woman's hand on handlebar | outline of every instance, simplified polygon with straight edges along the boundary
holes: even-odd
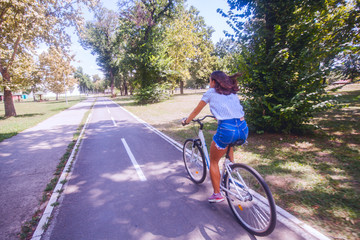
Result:
[[[186,123],[187,118],[183,118],[181,122],[182,125],[184,126],[189,124],[190,123]]]

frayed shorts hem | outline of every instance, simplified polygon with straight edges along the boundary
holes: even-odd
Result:
[[[219,150],[226,150],[227,149],[227,145],[225,148],[220,147],[216,142],[216,141],[213,140],[215,144],[215,147]]]

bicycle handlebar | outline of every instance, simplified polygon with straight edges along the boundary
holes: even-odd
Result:
[[[202,118],[194,119],[191,121],[195,122],[199,122],[199,123],[205,119],[209,117],[210,118],[214,118],[215,120],[215,116],[211,115],[207,115]]]
[[[195,119],[193,119],[192,122],[197,122],[200,126],[201,130],[203,128],[203,124],[202,121],[207,118],[212,118],[216,119],[215,118],[213,115],[207,115],[201,118]],[[184,126],[187,125],[183,123],[183,122],[182,120],[182,125]],[[182,119],[185,120],[186,120],[186,118]]]

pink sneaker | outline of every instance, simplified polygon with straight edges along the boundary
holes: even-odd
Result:
[[[220,194],[222,193],[213,193],[208,199],[209,202],[215,203],[224,201],[224,197]]]

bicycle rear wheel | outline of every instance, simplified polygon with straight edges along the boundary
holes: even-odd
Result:
[[[183,149],[183,158],[185,166],[186,169],[192,181],[198,184],[201,183],[205,180],[206,176],[206,164],[203,151],[199,146],[197,142],[193,139],[187,139],[184,144]]]
[[[269,188],[264,180],[256,170],[244,164],[234,164],[230,166],[232,170],[231,172],[232,180],[230,177],[228,172],[225,176],[225,188],[227,189],[226,194],[228,203],[233,213],[242,226],[249,232],[255,235],[262,236],[268,235],[274,230],[276,223],[276,210],[275,203]],[[238,197],[240,193],[241,197]]]

